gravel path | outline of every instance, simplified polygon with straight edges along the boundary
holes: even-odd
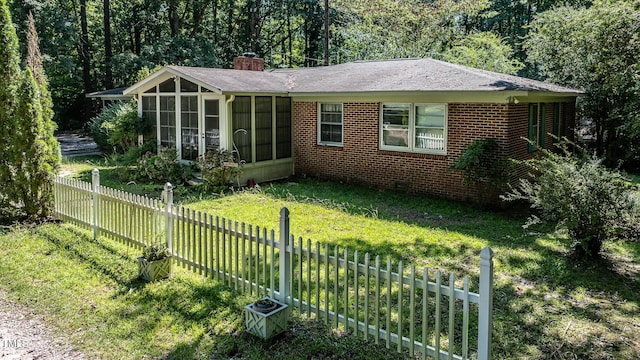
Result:
[[[63,339],[54,339],[51,334],[43,324],[43,321],[29,309],[8,300],[7,293],[0,289],[0,359],[7,360],[28,360],[69,359],[74,360],[87,358],[83,354],[77,351],[73,350],[69,344],[65,344]]]

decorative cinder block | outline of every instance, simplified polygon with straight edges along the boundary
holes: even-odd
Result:
[[[138,257],[138,275],[147,281],[151,282],[156,280],[170,277],[172,268],[172,261],[171,257],[160,260],[149,262],[143,257]]]
[[[253,303],[246,306],[244,311],[246,328],[249,333],[266,340],[287,330],[288,327],[289,313],[288,305],[271,298],[266,297],[261,300],[269,300],[275,303],[276,307],[268,312],[264,313],[255,308]]]

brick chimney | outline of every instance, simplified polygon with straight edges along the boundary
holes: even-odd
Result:
[[[243,56],[235,57],[233,62],[235,71],[236,70],[264,71],[264,59],[257,57],[255,53],[248,52],[243,54]]]

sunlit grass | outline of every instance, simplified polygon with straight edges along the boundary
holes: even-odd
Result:
[[[174,358],[178,359],[243,358],[261,359],[266,358],[281,359],[310,358],[316,356],[334,356],[359,359],[396,359],[398,354],[379,347],[372,351],[372,346],[357,338],[337,336],[322,325],[294,316],[292,326],[294,330],[268,344],[256,339],[244,331],[243,306],[253,300],[219,283],[177,268],[172,279],[151,283],[138,281],[135,261],[138,251],[113,241],[102,238],[96,242],[85,232],[70,225],[48,224],[26,228],[16,228],[0,237],[0,286],[9,293],[12,300],[23,303],[45,317],[53,331],[91,358],[114,359]]]
[[[175,198],[177,202],[207,213],[277,230],[280,208],[287,207],[291,212],[291,232],[296,236],[378,255],[443,270],[460,276],[470,275],[473,281],[477,276],[480,250],[486,245],[493,248],[495,255],[494,332],[494,358],[533,359],[600,359],[604,358],[631,359],[640,358],[640,344],[637,339],[640,324],[640,242],[606,243],[604,260],[586,263],[572,257],[566,234],[549,227],[525,230],[522,226],[525,216],[512,210],[495,213],[467,205],[354,186],[311,180],[301,180],[296,183],[279,183],[263,186],[260,190],[242,191],[222,196],[199,193],[190,189],[180,189]],[[125,188],[144,189],[137,184],[118,184]],[[640,177],[634,176],[633,181],[640,184]],[[103,178],[108,178],[112,173],[107,172]]]

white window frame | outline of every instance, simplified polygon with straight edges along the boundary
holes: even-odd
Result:
[[[448,125],[448,104],[444,103],[403,103],[389,102],[380,104],[379,121],[379,149],[382,150],[426,154],[447,155]],[[443,148],[442,150],[430,149],[425,149],[416,147],[416,106],[425,106],[426,105],[444,105]],[[384,144],[384,126],[383,111],[385,105],[409,105],[408,140],[408,147],[388,145]]]
[[[344,142],[344,103],[318,103],[317,110],[317,141],[318,145],[333,146],[343,146]],[[321,128],[323,123],[322,120],[322,105],[339,105],[341,114],[341,124],[340,122],[341,129],[341,138],[340,142],[322,141],[322,133]],[[328,123],[328,122],[324,124],[337,125],[337,123]]]

